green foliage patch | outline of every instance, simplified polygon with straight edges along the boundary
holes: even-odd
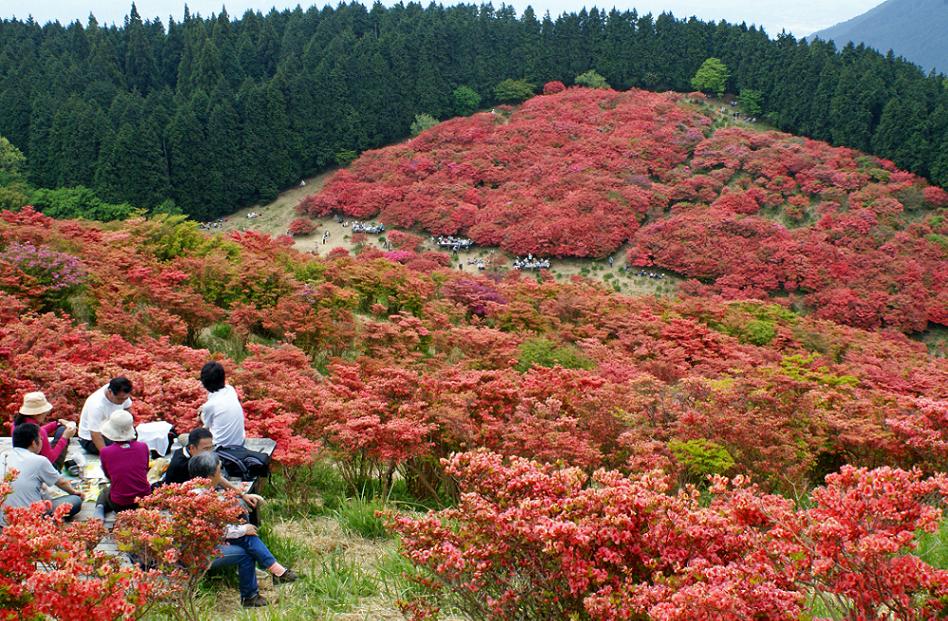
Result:
[[[673,440],[668,443],[669,449],[677,460],[687,471],[693,477],[699,480],[704,480],[710,475],[724,475],[735,465],[735,461],[726,448],[712,441],[705,439],[694,439],[686,441]]]
[[[519,372],[525,372],[534,366],[551,368],[555,366],[571,369],[589,369],[594,366],[593,362],[584,356],[574,346],[558,345],[548,339],[540,337],[527,340],[519,348],[520,354],[516,368]]]

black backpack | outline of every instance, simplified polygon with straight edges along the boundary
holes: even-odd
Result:
[[[239,478],[243,481],[250,481],[262,477],[269,476],[271,459],[269,455],[248,449],[240,444],[231,446],[217,447],[216,451],[221,461],[223,467],[228,476]]]

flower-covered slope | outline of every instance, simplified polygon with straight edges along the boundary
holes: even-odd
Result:
[[[290,240],[245,233],[224,237],[206,237],[190,223],[168,218],[102,225],[54,220],[28,210],[0,218],[0,405],[11,415],[25,391],[45,390],[60,417],[76,418],[84,398],[114,373],[126,372],[136,385],[136,417],[165,418],[184,431],[196,424],[196,409],[205,395],[196,377],[211,348],[220,351],[247,410],[249,432],[278,438],[284,462],[306,461],[320,445],[341,461],[382,473],[401,469],[421,487],[440,475],[435,458],[475,446],[545,461],[635,471],[655,466],[688,477],[693,451],[719,451],[729,472],[742,472],[773,488],[816,479],[839,464],[948,466],[948,439],[943,422],[948,394],[948,363],[899,333],[873,333],[794,313],[775,305],[694,297],[676,301],[622,296],[587,281],[541,283],[514,273],[500,279],[468,275],[440,267],[436,256],[411,249],[417,238],[399,234],[401,264],[372,249],[354,258],[339,250],[324,259],[292,250]],[[26,247],[56,258],[43,273],[20,260]]]
[[[885,161],[853,150],[777,132],[734,127],[715,130],[716,113],[700,96],[632,90],[625,92],[576,88],[531,99],[518,109],[503,108],[447,121],[405,143],[363,154],[352,166],[337,173],[322,192],[302,201],[300,211],[315,216],[336,212],[359,218],[378,217],[388,225],[420,228],[435,234],[465,234],[479,244],[500,247],[512,253],[573,257],[602,257],[629,243],[628,258],[634,265],[663,267],[694,279],[688,291],[721,294],[730,299],[776,295],[825,317],[860,327],[891,327],[910,332],[924,330],[929,322],[948,324],[948,224],[944,217],[948,193]]]

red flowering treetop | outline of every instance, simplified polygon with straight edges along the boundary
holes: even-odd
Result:
[[[314,232],[316,225],[311,219],[305,218],[295,218],[290,224],[287,231],[289,235],[295,237],[308,235]]]

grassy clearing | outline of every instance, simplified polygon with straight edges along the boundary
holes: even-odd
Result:
[[[262,509],[260,535],[280,562],[295,569],[302,577],[297,583],[274,587],[269,576],[257,570],[261,594],[272,603],[266,608],[247,610],[240,606],[235,568],[229,568],[209,573],[202,583],[199,602],[202,617],[212,621],[282,620],[391,621],[404,619],[395,602],[420,593],[420,588],[408,577],[418,572],[398,552],[398,542],[385,530],[383,521],[375,512],[394,505],[411,506],[402,485],[396,485],[387,504],[373,495],[372,485],[366,485],[359,497],[354,497],[331,463],[321,462],[296,470],[289,476],[277,472],[263,494],[269,499]],[[156,613],[150,619],[162,619],[168,616]]]

